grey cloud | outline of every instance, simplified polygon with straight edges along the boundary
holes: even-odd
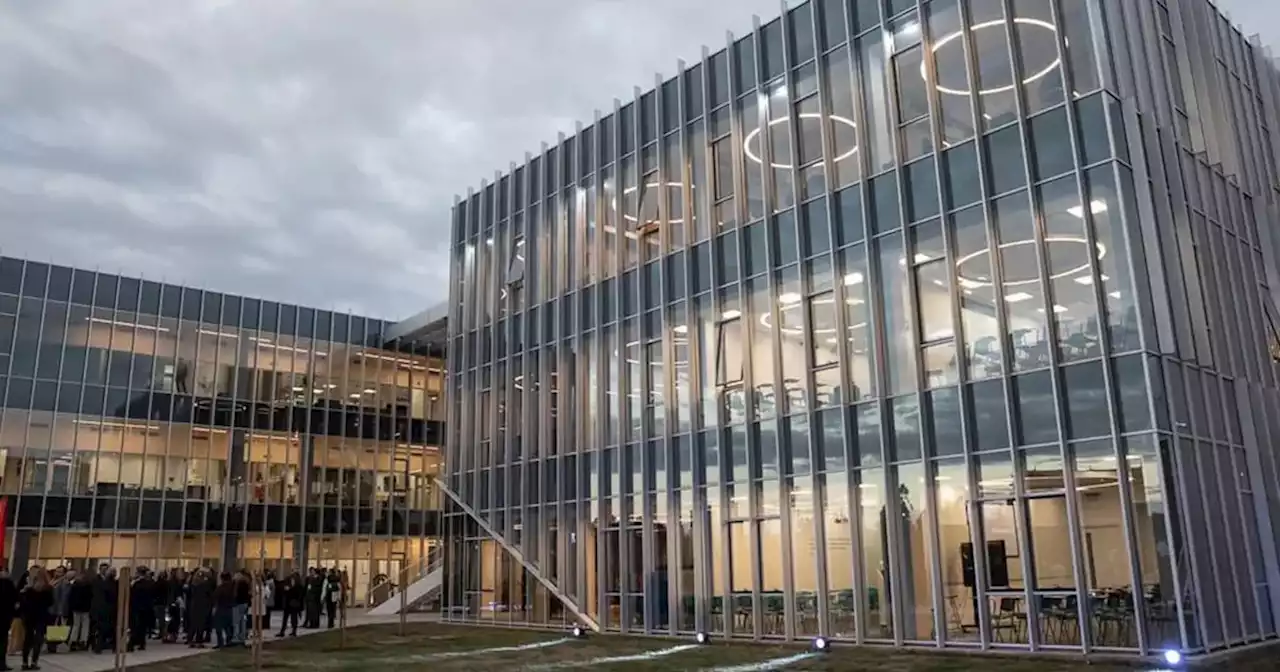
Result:
[[[767,17],[778,13],[778,0],[445,0],[411,2],[206,0],[158,3],[149,0],[43,1],[0,4],[0,223],[4,252],[393,318],[404,316],[444,298],[448,266],[445,245],[452,196],[589,116],[660,72],[673,73],[677,58],[695,59],[703,43],[722,44],[726,28],[746,29],[753,11]]]
[[[779,13],[779,0],[182,0],[22,0],[0,3],[0,243],[6,253],[202,285],[215,289],[397,318],[445,298],[448,215],[453,196],[591,115],[653,81],[654,72],[673,73],[677,59],[696,60],[702,45],[723,46],[725,30],[746,31],[753,12],[767,19]],[[1221,0],[1248,28],[1280,25],[1272,2]]]
[[[1230,17],[1233,22],[1241,26],[1242,32],[1247,36],[1258,35],[1264,43],[1274,49],[1280,49],[1280,5],[1273,0],[1217,0],[1218,6]]]

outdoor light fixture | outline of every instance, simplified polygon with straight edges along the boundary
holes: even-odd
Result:
[[[698,632],[695,636],[695,642],[700,645],[705,645],[710,643],[710,636],[705,632]]]
[[[757,128],[750,131],[743,140],[743,150],[746,157],[757,163],[763,163],[761,158],[751,149],[751,142],[761,133],[761,129]],[[851,129],[856,130],[856,125],[852,120],[836,115],[826,115],[832,122],[846,125]],[[852,156],[859,150],[856,144],[853,148],[834,158],[833,163],[841,161]],[[799,119],[822,119],[824,114],[816,112],[810,112],[797,115]],[[768,128],[789,121],[790,115],[768,121]],[[791,169],[794,165],[775,162],[770,162],[773,168],[781,170]]]
[[[581,639],[586,637],[586,632],[584,628],[579,625],[575,625],[571,630],[571,634],[573,638]]]
[[[830,647],[829,641],[824,637],[820,636],[812,640],[811,647],[814,652],[825,653],[829,651]]]
[[[1176,666],[1181,664],[1183,658],[1180,652],[1173,650],[1164,651],[1163,657],[1166,663],[1173,666]]]
[[[1057,29],[1054,24],[1038,19],[1026,17],[1014,17],[1011,21],[1015,24],[1040,28],[1056,33]],[[1032,83],[1047,76],[1061,64],[1061,59],[1056,57],[1051,63],[1041,70],[1032,74],[1022,81],[1023,85]],[[961,29],[938,39],[934,44],[931,51],[936,55],[940,50],[955,40],[963,36],[965,30]],[[1015,90],[1016,84],[1010,84],[1006,86],[978,90],[977,95],[982,96],[995,95],[1009,92]],[[1004,18],[976,24],[967,29],[973,34],[980,30],[1003,26],[1005,22]],[[936,83],[935,87],[940,93],[959,96],[969,96],[971,89],[952,89]],[[926,62],[922,62],[920,67],[921,77],[927,81]]]

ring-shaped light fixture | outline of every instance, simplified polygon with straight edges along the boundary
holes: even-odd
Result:
[[[966,287],[971,288],[991,286],[992,282],[988,280],[982,280],[966,277],[960,270],[963,264],[988,252],[987,248],[963,256],[956,260],[957,279]],[[1051,243],[1072,243],[1088,246],[1088,242],[1084,237],[1064,236],[1049,236],[1044,239],[1046,244]],[[1091,264],[1087,261],[1077,267],[1048,276],[1051,281],[1075,275],[1089,270]],[[1000,244],[998,248],[1003,249],[1035,244],[1035,239],[1029,239]],[[1012,287],[1039,283],[1038,277],[1030,279],[1004,282],[1003,287]],[[1098,252],[1097,259],[1102,260],[1107,252],[1106,247],[1101,243],[1095,243]]]
[[[1043,20],[1026,17],[1014,17],[1012,23],[1041,28],[1057,33],[1057,27],[1053,24]],[[1047,76],[1061,64],[1061,58],[1055,57],[1051,63],[1041,70],[1029,76],[1021,82],[1024,85],[1032,83]],[[935,54],[948,44],[964,35],[966,29],[961,29],[936,41],[931,49],[931,53]],[[1016,84],[1010,84],[1005,86],[988,89],[978,90],[978,95],[983,96],[995,95],[1009,92],[1015,89]],[[998,19],[975,24],[967,30],[972,33],[984,29],[999,26],[1006,22],[1002,19]],[[969,96],[973,89],[958,90],[946,87],[940,84],[934,86],[940,93],[959,96]],[[922,79],[927,81],[926,64],[922,62],[920,69]]]
[[[793,335],[804,335],[803,328],[783,327],[779,327],[781,333]],[[771,313],[765,313],[759,317],[761,325],[767,328],[772,328],[771,321]],[[800,308],[805,304],[801,301],[785,305],[778,312]],[[837,333],[837,328],[813,329],[813,335]],[[819,300],[812,301],[813,305],[828,305],[836,303],[834,298],[827,298]],[[847,327],[850,331],[866,327],[866,322]],[[850,305],[858,305],[858,299],[847,298],[846,303]]]
[[[626,363],[638,366],[642,364],[641,361],[629,358],[622,355],[619,351],[615,350],[613,353],[614,357]],[[678,346],[682,345],[687,347],[689,344],[687,337],[679,336],[673,336],[672,341],[673,345]],[[677,361],[669,363],[678,369],[681,367],[688,367],[691,362],[687,361]],[[638,341],[625,344],[624,348],[640,347],[642,344]],[[650,362],[650,366],[663,366],[665,362]]]
[[[757,163],[763,163],[761,158],[756,154],[752,152],[751,145],[752,141],[760,135],[761,129],[757,128],[750,131],[744,139],[743,146],[744,154],[751,160]],[[833,122],[840,123],[848,126],[856,131],[856,125],[852,120],[836,115],[826,115]],[[855,144],[851,149],[833,159],[833,163],[846,159],[857,153],[859,147]],[[821,119],[825,115],[815,112],[799,113],[798,119]],[[791,116],[785,116],[770,121],[767,126],[771,129],[775,125],[783,123],[789,120]],[[771,162],[772,167],[780,170],[793,168],[793,164],[786,164],[775,162]]]
[[[664,185],[669,189],[674,188],[680,190],[683,198],[683,183],[667,181]],[[624,197],[637,191],[638,187],[633,186],[626,188],[621,192]],[[644,189],[655,189],[663,186],[663,184],[658,182],[644,184]],[[639,223],[638,217],[623,212],[622,217],[629,221]],[[678,225],[684,223],[684,218],[667,219],[669,224]],[[615,210],[620,210],[617,198],[613,198],[613,206]],[[637,208],[641,205],[637,202]]]

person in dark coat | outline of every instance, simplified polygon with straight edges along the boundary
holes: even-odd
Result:
[[[294,571],[281,585],[278,593],[282,595],[281,608],[282,612],[281,621],[281,627],[277,637],[286,637],[286,625],[291,624],[292,628],[290,636],[296,637],[299,617],[303,610],[306,597],[302,579],[298,573]]]
[[[320,569],[312,567],[306,582],[306,589],[305,610],[306,616],[303,628],[315,629],[320,627],[320,617],[323,601],[324,585],[325,581]]]
[[[232,644],[243,645],[248,642],[248,628],[249,616],[252,600],[252,578],[243,570],[233,576],[236,592],[235,604],[232,616]]]
[[[118,584],[114,569],[105,563],[99,566],[99,574],[92,583],[91,614],[90,619],[92,628],[96,634],[93,644],[93,652],[98,653],[114,647],[116,632],[116,615],[118,592]]]
[[[7,570],[0,566],[0,641],[7,647],[9,632],[15,615],[18,599],[18,591],[14,582]],[[0,672],[10,669],[5,661],[4,656],[0,656]]]
[[[221,574],[219,585],[215,589],[213,597],[214,607],[214,625],[216,640],[215,648],[224,648],[232,645],[234,633],[234,615],[236,604],[236,582],[228,571]]]
[[[129,627],[129,638],[126,651],[145,650],[147,637],[151,630],[154,618],[155,582],[150,576],[148,568],[144,567],[138,567],[130,588],[128,609]]]
[[[24,625],[25,631],[22,652],[22,670],[39,670],[40,649],[44,646],[45,635],[52,616],[52,612],[55,605],[53,590],[48,573],[42,569],[36,569],[31,573],[29,585],[20,592],[18,599],[18,615]]]
[[[88,573],[78,574],[72,582],[68,598],[68,607],[71,613],[72,628],[68,640],[70,651],[88,650],[90,627],[90,614],[92,609],[93,591],[93,578]]]
[[[188,592],[187,611],[189,619],[189,625],[187,631],[187,640],[190,648],[205,648],[208,641],[208,632],[214,604],[214,594],[215,584],[210,570],[203,568],[192,578]]]
[[[171,573],[165,587],[166,599],[166,614],[162,636],[163,641],[170,643],[176,642],[184,622],[186,599],[187,578],[183,569],[179,568]]]
[[[162,571],[158,575],[152,574],[154,585],[152,591],[152,614],[150,622],[151,626],[147,636],[163,639],[168,603],[168,593],[169,571]]]

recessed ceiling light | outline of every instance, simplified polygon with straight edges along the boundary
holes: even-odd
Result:
[[[858,272],[852,272],[844,276],[844,284],[847,286],[859,284],[864,281],[864,277],[862,273]]]
[[[1010,303],[1015,303],[1031,299],[1033,296],[1025,292],[1018,292],[1006,296],[1005,300]]]
[[[1099,214],[1108,210],[1107,202],[1100,200],[1094,200],[1090,202],[1090,209],[1092,214]],[[1084,212],[1082,205],[1078,205],[1067,208],[1068,213],[1079,218],[1083,218]]]

